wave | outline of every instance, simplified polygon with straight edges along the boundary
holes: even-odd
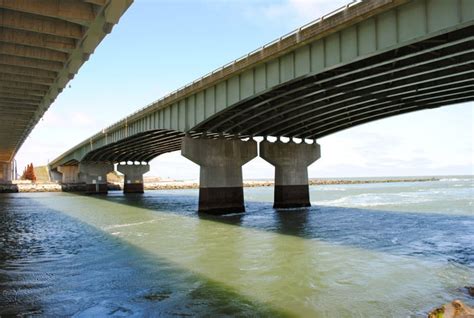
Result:
[[[143,224],[152,223],[156,221],[154,220],[151,220],[147,221],[133,223],[119,224],[114,225],[106,226],[101,229],[105,230],[108,230],[113,229],[126,227],[139,225]]]
[[[466,181],[470,181],[474,182],[474,179],[472,178],[443,178],[439,179],[439,181],[448,182],[457,182],[462,181],[460,182]]]
[[[243,212],[239,212],[237,213],[230,213],[221,215],[221,217],[231,217],[246,214]]]
[[[354,207],[371,207],[396,204],[399,205],[414,204],[431,201],[430,198],[420,196],[415,193],[407,193],[387,194],[374,194],[370,193],[345,196],[334,200],[318,201],[312,202],[312,204],[317,205],[335,206]]]
[[[317,188],[317,191],[348,191],[346,190],[348,189],[339,187],[325,186],[321,186]]]

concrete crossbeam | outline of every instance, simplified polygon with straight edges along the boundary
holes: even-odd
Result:
[[[8,28],[40,33],[76,39],[81,39],[84,35],[83,27],[80,25],[56,19],[18,12],[5,9],[0,9],[0,16],[2,16],[2,26]]]
[[[18,100],[22,102],[25,101],[31,101],[37,103],[37,104],[41,102],[42,98],[43,97],[28,95],[20,94],[13,92],[9,93],[9,92],[0,91],[0,98],[13,98]]]
[[[45,85],[29,83],[18,82],[10,81],[0,81],[0,87],[9,88],[19,89],[32,90],[41,91],[45,93],[49,90],[49,86]]]
[[[14,82],[27,83],[43,85],[48,85],[53,84],[54,80],[55,79],[42,77],[33,76],[29,76],[12,74],[8,74],[0,73],[0,81]]]
[[[5,94],[0,94],[1,95],[1,100],[8,103],[12,104],[16,104],[20,106],[18,107],[21,107],[25,105],[33,106],[37,106],[39,103],[39,101],[34,101],[23,99],[19,99],[15,96],[12,96],[10,93],[10,97]]]
[[[32,47],[36,47],[43,48],[69,53],[76,47],[76,39],[72,38],[65,37],[39,33],[21,30],[17,30],[4,27],[0,33],[0,42],[23,45]]]
[[[253,140],[248,141],[219,139],[196,139],[186,136],[182,142],[182,155],[200,166],[199,210],[201,212],[219,214],[245,211],[243,191],[242,166],[249,161],[257,156],[257,143]]]
[[[8,55],[0,55],[0,64],[14,66],[24,67],[33,69],[37,69],[49,71],[59,71],[63,69],[64,63],[53,61],[48,61],[24,57]]]
[[[11,93],[16,95],[33,96],[43,97],[44,95],[44,91],[34,90],[21,89],[6,87],[2,87],[0,83],[0,93]]]
[[[10,119],[10,118],[14,118],[16,116],[21,118],[24,119],[25,122],[27,122],[32,119],[31,118],[31,117],[34,112],[35,111],[21,111],[23,110],[18,111],[10,110],[5,110],[7,111],[2,111],[2,115],[4,115],[8,117],[11,117],[7,120],[10,121],[14,119]]]
[[[43,78],[48,78],[53,79],[56,77],[57,73],[55,72],[37,69],[33,69],[26,67],[15,66],[7,65],[1,65],[0,63],[0,72],[4,73],[5,74],[9,74],[27,76],[31,76]]]
[[[124,193],[144,193],[144,186],[143,175],[149,171],[150,167],[148,164],[144,165],[117,165],[117,171],[124,174],[124,185],[123,189]]]
[[[265,140],[260,143],[260,157],[275,166],[274,208],[285,208],[306,207],[310,206],[308,171],[308,166],[320,158],[320,145],[316,143],[310,144],[305,143],[297,144],[293,142],[285,143],[278,141],[274,143]]]
[[[54,61],[64,63],[66,62],[69,54],[53,50],[42,48],[32,47],[21,45],[7,43],[3,43],[0,47],[0,54],[12,55],[16,56],[36,59],[48,61]]]
[[[94,10],[94,6],[90,4],[75,0],[63,0],[59,1],[55,0],[43,0],[39,1],[23,0],[0,0],[0,6],[1,8],[13,10],[38,15],[61,19],[84,25],[90,24],[95,18],[96,14]]]
[[[0,107],[2,108],[2,112],[3,110],[10,111],[33,111],[33,112],[37,110],[38,106],[36,105],[27,105],[14,103],[6,102],[0,102]]]

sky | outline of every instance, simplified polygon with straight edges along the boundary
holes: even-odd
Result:
[[[242,0],[238,1],[196,0],[135,0],[116,26],[59,96],[25,142],[16,157],[20,172],[30,161],[36,166],[46,164],[72,147],[113,123],[158,99],[166,94],[251,51],[347,3],[347,0],[282,0],[276,1]],[[459,175],[474,174],[474,102],[421,111],[381,120],[346,130],[320,139],[322,157],[309,168],[309,177],[359,177],[382,176]],[[157,157],[150,163],[151,171],[146,175],[183,180],[196,180],[199,176],[199,167],[181,156],[178,151]],[[273,178],[274,168],[258,156],[243,167],[244,179]]]

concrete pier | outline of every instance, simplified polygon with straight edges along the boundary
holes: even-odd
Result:
[[[85,162],[79,164],[79,172],[84,180],[86,184],[86,194],[105,194],[108,192],[107,187],[107,174],[115,170],[113,164],[104,162]]]
[[[182,143],[182,155],[200,166],[199,212],[218,214],[241,212],[245,212],[244,202],[242,172],[242,166],[249,161],[257,156],[257,143],[253,140],[248,141],[219,139],[194,139],[190,137],[184,137]]]
[[[13,166],[11,162],[0,162],[0,184],[10,184],[13,178]]]
[[[320,158],[320,145],[316,143],[310,144],[303,143],[297,144],[293,142],[285,143],[278,141],[274,143],[265,140],[260,143],[260,157],[275,166],[274,208],[283,208],[306,207],[310,206],[308,179],[308,172],[307,167]]]
[[[118,165],[117,168],[118,171],[124,174],[124,182],[123,193],[144,193],[143,175],[150,170],[150,166],[148,164],[144,165]]]

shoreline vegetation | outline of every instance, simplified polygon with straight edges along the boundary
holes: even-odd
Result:
[[[81,184],[64,185],[52,182],[38,182],[34,183],[27,181],[16,181],[12,184],[4,185],[0,185],[0,193],[17,192],[59,192],[64,191],[69,192],[80,191]],[[385,183],[416,182],[428,182],[439,181],[441,178],[427,177],[415,177],[411,178],[389,178],[385,179],[381,178],[351,179],[309,179],[309,186],[326,185],[339,185]],[[199,183],[191,181],[177,181],[171,180],[163,181],[157,181],[157,178],[149,178],[149,180],[145,179],[144,190],[167,190],[190,189],[199,189]],[[275,185],[273,180],[264,180],[262,181],[244,181],[244,187],[267,187]],[[122,190],[123,182],[116,180],[108,183],[109,191]]]

